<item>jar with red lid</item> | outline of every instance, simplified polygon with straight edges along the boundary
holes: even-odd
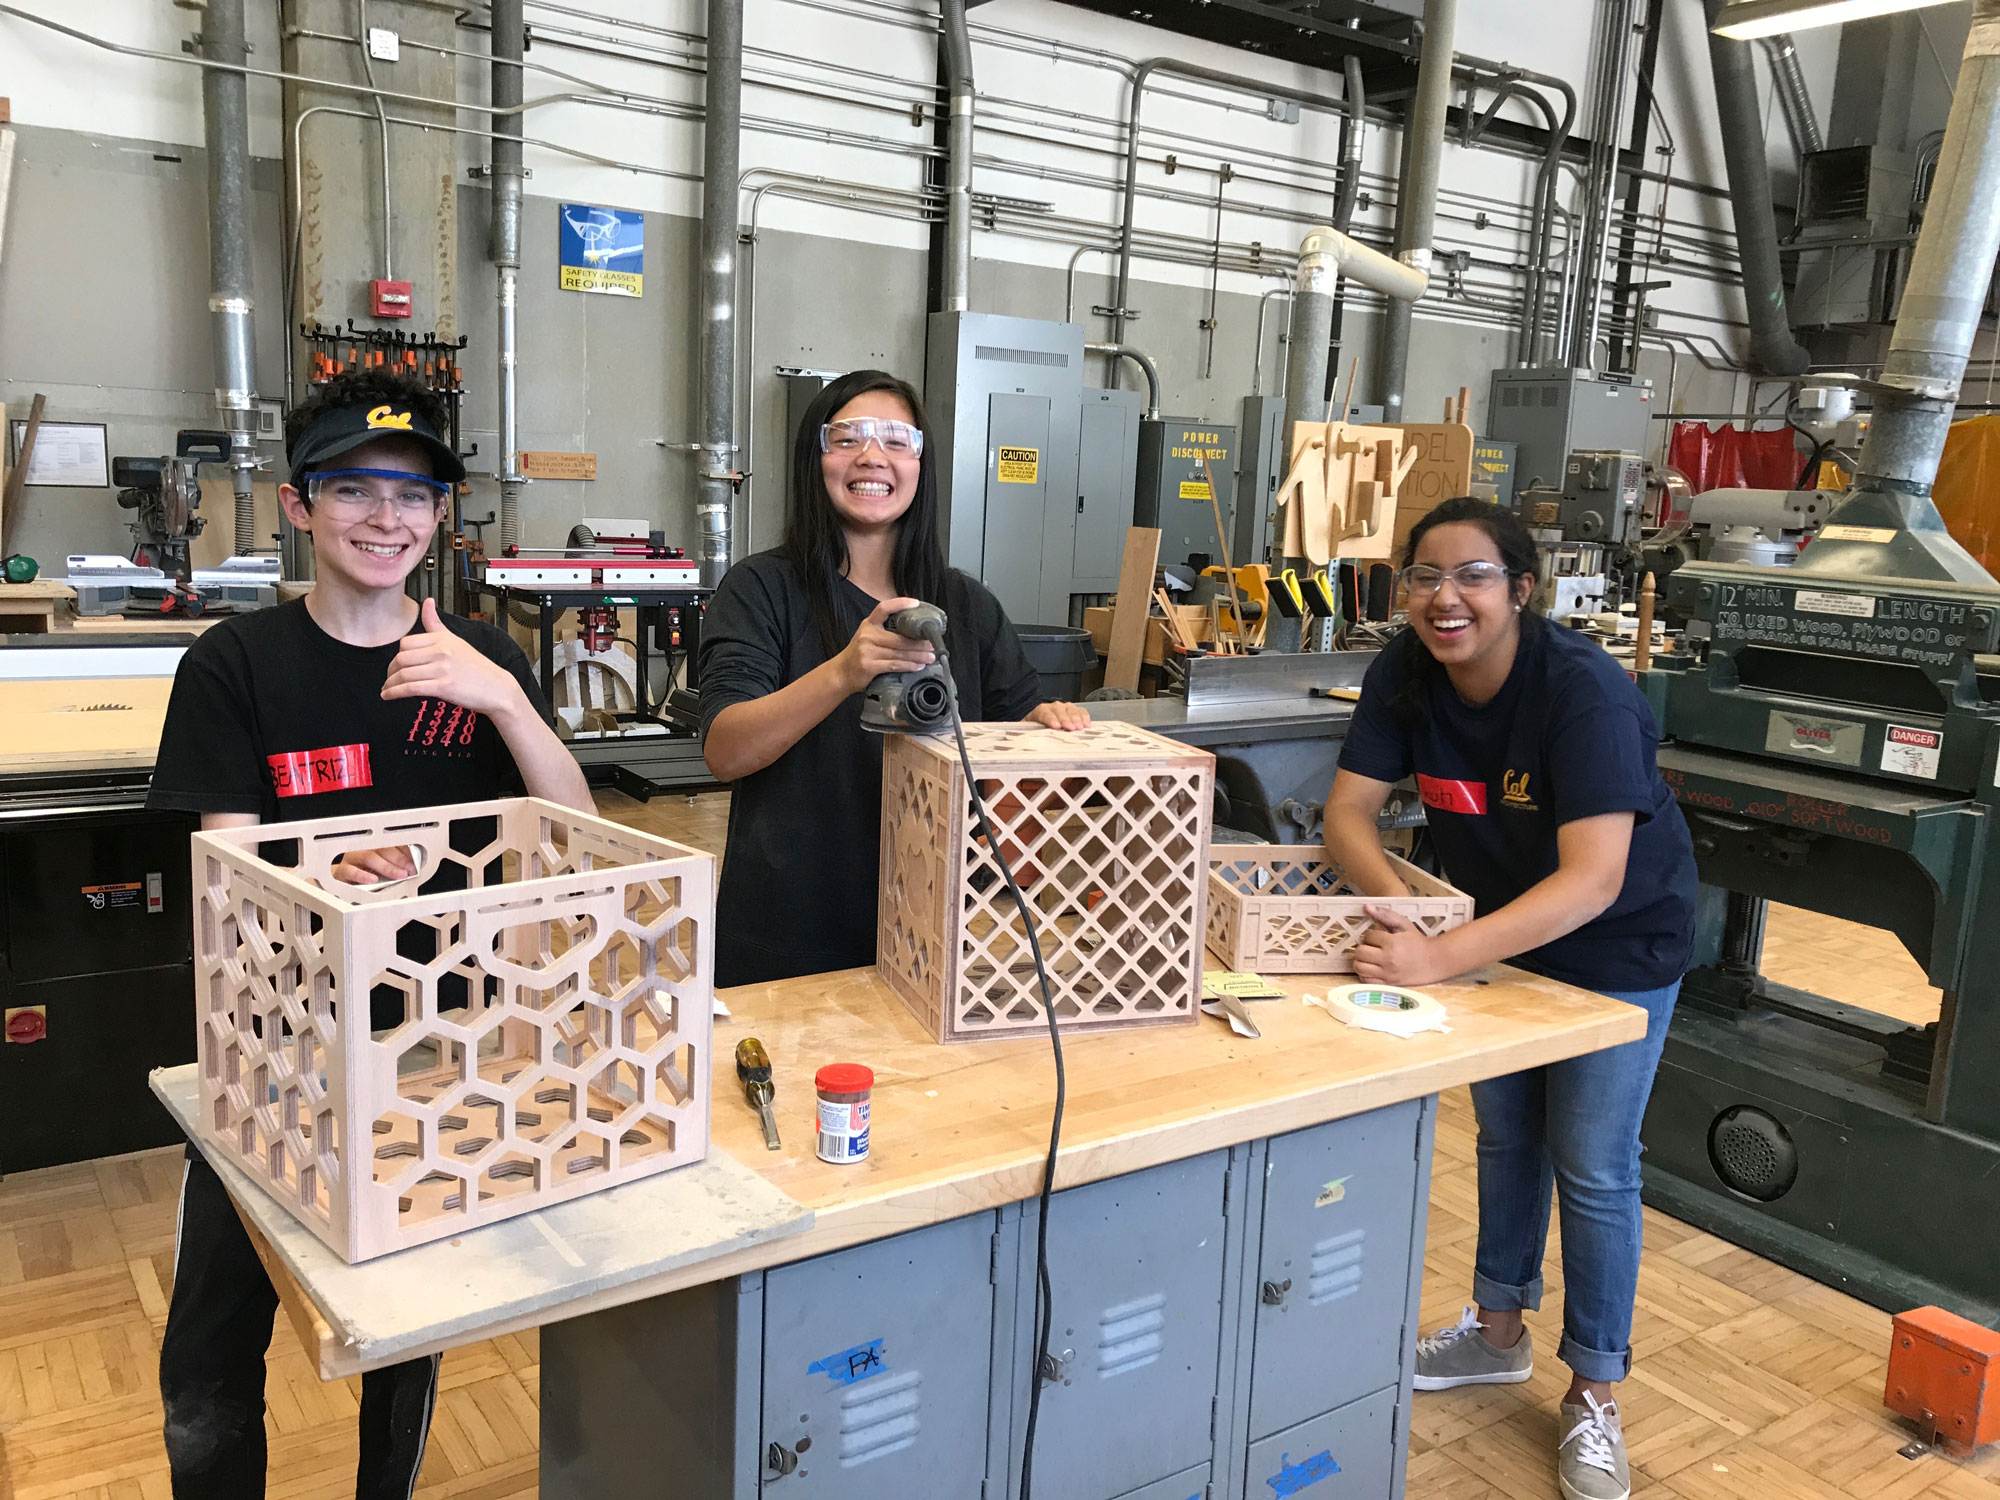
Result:
[[[873,1076],[872,1070],[864,1065],[839,1063],[821,1067],[816,1074],[818,1119],[817,1152],[820,1159],[835,1164],[849,1164],[863,1160],[868,1156]]]

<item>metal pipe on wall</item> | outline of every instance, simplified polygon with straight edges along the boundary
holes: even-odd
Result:
[[[1085,342],[1085,352],[1131,360],[1139,366],[1147,382],[1148,394],[1145,418],[1156,419],[1160,416],[1161,388],[1157,367],[1150,357],[1133,346],[1106,342]]]
[[[256,384],[254,358],[247,77],[242,73],[213,67],[203,71],[203,110],[208,173],[208,219],[216,404],[231,441],[229,464],[234,502],[234,551],[240,555],[256,549],[254,505]],[[242,65],[247,57],[245,0],[210,0],[202,25],[202,52],[211,61]]]
[[[1125,164],[1117,270],[1112,319],[1115,342],[1122,342],[1129,315],[1128,304],[1139,164],[1141,118],[1148,81],[1157,73],[1233,88],[1254,96],[1283,99],[1330,111],[1352,108],[1346,101],[1337,106],[1321,95],[1241,76],[1166,57],[1154,57],[1138,65],[1131,87],[1125,136]],[[1113,385],[1116,389],[1117,366],[1113,367]],[[1433,3],[1455,3],[1455,0],[1433,0]]]
[[[1423,42],[1415,94],[1405,123],[1407,171],[1397,205],[1396,260],[1429,276],[1442,154],[1453,71],[1457,0],[1425,0]],[[1378,356],[1377,396],[1387,423],[1401,421],[1413,312],[1410,303],[1397,298],[1388,302]]]
[[[947,74],[950,113],[947,138],[945,244],[943,310],[964,311],[969,309],[971,247],[971,204],[974,149],[975,99],[972,51],[966,20],[966,0],[941,0],[941,34]]]
[[[1750,45],[1711,32],[1708,40],[1748,318],[1751,327],[1750,363],[1765,374],[1787,376],[1805,372],[1811,356],[1794,337],[1786,308],[1771,190]],[[1706,0],[1706,17],[1713,28],[1724,0]]]
[[[520,470],[518,416],[518,306],[523,178],[520,105],[523,98],[523,71],[520,65],[526,47],[522,0],[492,0],[491,95],[494,106],[490,175],[492,211],[489,257],[498,272],[497,313],[497,380],[501,545],[517,545],[520,539],[520,496],[526,480]]]
[[[699,396],[700,468],[695,509],[702,583],[712,586],[719,583],[731,560],[733,511],[738,477],[734,462],[736,249],[737,245],[743,39],[742,0],[708,0],[703,190],[700,232],[700,315],[697,333],[697,391]]]
[[[1596,346],[1602,323],[1604,268],[1609,254],[1613,205],[1618,185],[1620,148],[1631,72],[1629,64],[1638,0],[1608,0],[1606,36],[1593,131],[1592,161],[1586,207],[1588,214],[1577,278],[1571,289],[1575,300],[1567,358],[1571,366],[1598,369]]]

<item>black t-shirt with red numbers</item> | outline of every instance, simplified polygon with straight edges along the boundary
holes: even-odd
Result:
[[[518,768],[496,727],[482,715],[432,698],[385,700],[380,696],[399,646],[357,647],[328,636],[300,600],[224,620],[203,634],[182,658],[173,686],[147,806],[199,813],[250,813],[271,824],[512,797],[525,790]],[[545,705],[522,648],[492,625],[444,615],[446,627],[514,675],[538,713]],[[398,933],[398,952],[422,963],[434,958],[434,937],[417,923]],[[372,1027],[379,1030],[401,1023],[400,996],[380,987],[372,995]],[[419,889],[424,894],[463,886],[461,866],[447,861]],[[264,857],[282,865],[297,861],[297,841],[275,840],[261,847]],[[441,1010],[466,1004],[462,981],[448,975],[438,994]],[[467,830],[476,849],[492,834],[476,826]]]
[[[226,619],[204,633],[183,657],[173,686],[147,806],[200,813],[250,813],[269,824],[521,795],[521,775],[497,728],[480,714],[432,698],[384,700],[380,695],[398,650],[396,643],[364,648],[342,642],[323,632],[301,600]],[[545,706],[523,650],[495,626],[445,615],[446,627],[514,675],[537,712]]]

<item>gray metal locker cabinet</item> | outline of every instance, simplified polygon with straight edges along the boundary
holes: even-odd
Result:
[[[1065,1497],[1113,1497],[1208,1460],[1217,1384],[1225,1238],[1224,1199],[1228,1152],[1218,1151],[1059,1193],[1052,1202],[1048,1241],[1054,1312],[1050,1352],[1058,1373],[1043,1389],[1036,1445],[1036,1492]],[[1020,1287],[1009,1491],[1018,1483],[1018,1459],[1026,1416],[1026,1376],[1036,1357],[1032,1323],[1034,1229],[1032,1204],[1024,1206],[1019,1255]]]
[[[1288,1500],[1296,1495],[1308,1500],[1386,1500],[1400,1491],[1400,1468],[1396,1449],[1401,1436],[1396,1389],[1381,1390],[1249,1446],[1243,1493],[1258,1500]]]
[[[1204,1463],[1189,1470],[1131,1491],[1115,1500],[1207,1500],[1211,1466]]]
[[[1076,528],[1076,481],[1084,354],[1082,326],[967,311],[932,313],[927,324],[925,391],[947,562],[987,582],[1015,623],[1066,623]],[[996,414],[990,398],[1001,394],[1044,397],[1049,403],[1046,440],[1037,457],[1045,503],[1040,514],[1013,506],[1014,528],[1002,532],[987,525],[988,477],[997,462],[988,422]],[[1021,583],[1029,568],[1037,569],[1033,588]],[[1003,586],[996,567],[1013,579]]]
[[[765,1276],[761,1495],[786,1500],[880,1500],[884,1496],[977,1496],[985,1476],[992,1363],[995,1216],[980,1214],[769,1271]]]
[[[1110,593],[1116,591],[1125,535],[1132,521],[1136,489],[1138,430],[1144,399],[1138,391],[1088,389],[1083,392],[1079,457],[1076,531],[1070,589],[1073,594]]]
[[[1247,1436],[1256,1440],[1399,1380],[1406,1322],[1415,1316],[1412,1267],[1421,1262],[1421,1221],[1428,1189],[1431,1108],[1426,1100],[1415,1100],[1272,1138],[1267,1147],[1261,1242],[1257,1255]]]
[[[999,393],[990,396],[984,515],[984,581],[1009,610],[1010,617],[1020,623],[1032,623],[1014,612],[1015,602],[1041,604],[1045,561],[1037,545],[1054,481],[1057,494],[1066,493],[1070,481],[1051,474],[1048,452],[1052,402],[1045,396]],[[1062,613],[1052,617],[1058,624],[1068,621],[1066,595]]]

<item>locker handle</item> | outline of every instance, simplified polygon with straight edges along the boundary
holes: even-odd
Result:
[[[1039,1364],[1040,1379],[1045,1384],[1068,1384],[1068,1371],[1075,1358],[1074,1349],[1066,1349],[1059,1355],[1051,1353],[1043,1356]]]
[[[1281,1281],[1265,1280],[1262,1285],[1261,1300],[1266,1306],[1282,1306],[1292,1285],[1292,1280],[1288,1278]]]
[[[773,1441],[769,1445],[767,1452],[767,1465],[780,1476],[790,1475],[797,1467],[799,1461],[796,1454],[777,1441]]]

